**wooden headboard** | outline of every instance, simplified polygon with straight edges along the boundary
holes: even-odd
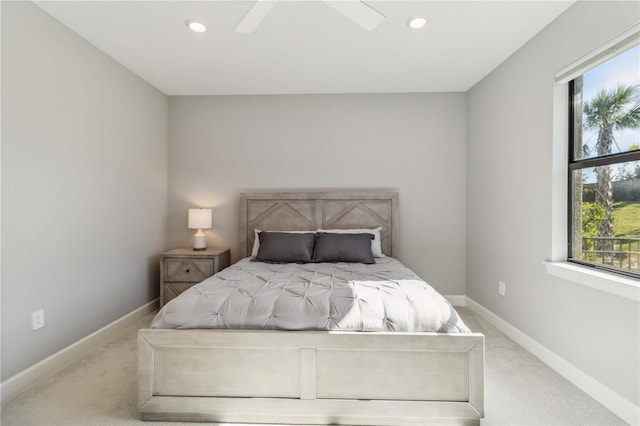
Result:
[[[313,231],[321,229],[375,228],[382,225],[381,240],[383,253],[392,256],[397,253],[398,237],[399,196],[397,192],[364,191],[362,192],[308,192],[246,193],[241,194],[240,218],[240,257],[247,257],[251,252],[255,236],[254,229],[270,231],[287,230]]]

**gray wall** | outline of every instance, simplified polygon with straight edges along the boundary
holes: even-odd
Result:
[[[165,247],[167,198],[167,97],[82,39],[29,2],[2,2],[2,9],[2,307],[2,380],[6,379],[140,306],[157,296],[157,256]],[[31,312],[44,307],[46,327],[35,332],[31,331]]]
[[[248,190],[311,188],[386,188],[400,191],[400,241],[399,258],[444,294],[465,294],[465,95],[459,94],[254,96],[171,97],[169,103],[169,223],[168,242],[170,247],[190,246],[193,232],[187,229],[187,208],[194,206],[214,207],[214,229],[207,232],[208,245],[225,245],[231,248],[234,260],[238,258],[239,193]]]
[[[638,2],[578,2],[468,92],[467,213],[467,295],[635,404],[640,404],[639,378],[639,303],[546,275],[542,262],[551,258],[552,236],[552,202],[553,116],[554,76],[557,71],[601,45],[638,22],[640,10]],[[507,282],[506,298],[497,295],[497,280]]]

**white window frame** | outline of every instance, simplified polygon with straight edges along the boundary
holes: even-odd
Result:
[[[640,280],[634,278],[568,262],[567,220],[568,192],[567,180],[568,174],[568,144],[568,82],[614,57],[620,53],[640,43],[640,25],[639,23],[607,43],[560,70],[556,74],[556,84],[554,88],[553,149],[552,176],[552,243],[550,259],[544,263],[548,274],[638,302],[640,302]]]

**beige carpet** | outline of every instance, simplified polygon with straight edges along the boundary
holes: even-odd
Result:
[[[71,366],[29,389],[2,407],[1,422],[3,426],[52,425],[150,425],[139,419],[136,408],[136,330],[147,326],[153,316],[149,316],[131,328],[121,337],[108,342]],[[624,425],[624,422],[552,370],[531,354],[506,337],[468,309],[460,308],[459,313],[472,330],[486,335],[485,418],[480,422],[484,425]]]

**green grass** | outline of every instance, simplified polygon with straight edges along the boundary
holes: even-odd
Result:
[[[615,237],[624,238],[640,238],[640,202],[620,202],[614,203],[613,207],[614,227]]]

